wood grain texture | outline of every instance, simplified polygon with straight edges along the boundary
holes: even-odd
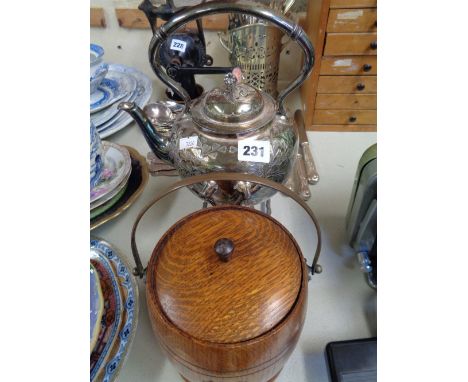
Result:
[[[304,122],[306,130],[309,129],[312,123],[313,114],[315,103],[318,79],[319,78],[322,56],[325,40],[326,29],[330,0],[317,0],[315,1],[309,1],[308,4],[307,14],[305,20],[305,30],[315,49],[314,66],[311,76],[307,79],[300,89],[303,102],[304,116]]]
[[[377,55],[377,49],[372,49],[370,44],[377,41],[377,33],[328,33],[325,45],[324,52],[324,56],[337,55]]]
[[[102,27],[102,28],[106,27],[104,12],[103,8],[90,8],[90,26],[93,27]]]
[[[315,109],[352,109],[361,110],[372,109],[376,109],[377,105],[377,96],[374,94],[318,94]]]
[[[376,7],[377,5],[377,0],[330,0],[330,8],[357,8]]]
[[[377,42],[376,28],[377,0],[318,0],[308,2],[308,8],[305,20],[306,30],[316,49],[314,69],[310,77],[301,88],[302,105],[304,110],[304,118],[306,130],[312,130],[312,124],[316,130],[325,125],[336,128],[340,131],[344,131],[342,126],[351,126],[347,131],[352,131],[354,125],[374,126],[376,122],[376,113],[372,110],[356,110],[356,122],[350,123],[348,110],[341,109],[333,110],[316,110],[317,104],[320,100],[319,94],[376,94],[376,80],[372,79],[367,82],[362,90],[357,90],[355,81],[349,80],[342,82],[328,78],[321,80],[321,76],[377,76],[377,48],[370,43]]]
[[[280,370],[281,371],[277,373],[274,377],[267,381],[268,382],[274,382],[280,373],[282,371]],[[184,375],[179,374],[183,381],[186,382],[192,382],[187,379],[182,376]]]
[[[119,26],[124,28],[135,29],[149,29],[150,27],[149,23],[144,13],[138,9],[126,9],[116,8],[115,11]],[[160,24],[158,19],[158,21],[158,27]]]
[[[332,9],[329,14],[327,28],[327,32],[336,32],[340,33],[353,32],[375,32],[377,29],[377,11],[374,7],[373,9]]]
[[[244,341],[258,336],[271,329],[286,316],[294,303],[300,288],[301,270],[300,260],[293,242],[280,226],[271,220],[251,211],[226,209],[227,210],[208,210],[185,220],[177,225],[176,229],[167,235],[167,239],[159,251],[156,266],[155,284],[158,298],[166,315],[175,325],[190,335],[213,342],[228,343]],[[213,248],[216,241],[223,238],[229,238],[235,246],[231,259],[227,262],[221,261]]]
[[[118,22],[120,27],[132,29],[149,29],[150,27],[149,23],[144,13],[138,9],[116,8],[115,11]],[[212,15],[202,18],[204,30],[226,30],[228,25],[228,14],[219,14],[217,15]],[[187,24],[185,28],[188,29],[196,29],[196,22],[194,21]],[[157,25],[158,27],[164,24],[164,21],[157,19]]]
[[[357,125],[351,124],[349,125],[312,125],[311,128],[312,131],[330,131],[341,132],[339,131],[346,132],[374,132],[378,131],[376,125]]]
[[[377,90],[377,76],[320,76],[318,82],[317,93],[323,93],[327,94],[342,93],[353,94],[351,93],[364,94],[376,94]]]
[[[377,119],[376,110],[322,110],[316,109],[314,113],[313,124],[316,125],[348,125],[352,124],[357,125],[373,125],[377,123]],[[354,122],[350,121],[354,118],[352,117],[356,118]]]
[[[339,57],[324,57],[322,58],[320,74],[323,75],[377,75],[377,56],[341,56]],[[365,65],[370,65],[370,71],[365,71],[364,69]]]
[[[156,246],[148,266],[146,286],[147,301],[152,327],[164,351],[183,377],[191,382],[202,381],[269,381],[278,374],[297,343],[304,322],[307,304],[307,272],[301,252],[293,237],[274,219],[258,211],[238,206],[218,206],[199,211],[186,217],[170,228]],[[220,235],[233,237],[237,242],[231,261],[221,263],[214,252],[213,245]],[[258,313],[266,321],[263,326],[254,316],[260,296],[267,296],[266,285],[270,285],[270,299],[279,303],[280,315],[275,311],[272,303],[266,303],[267,311]],[[189,305],[198,328],[175,316],[176,308],[180,312],[183,305]],[[213,322],[217,322],[229,332],[231,327],[237,327],[236,333],[227,333],[214,327]],[[249,321],[249,316],[262,330],[253,329]],[[178,326],[182,322],[183,326],[198,335],[192,335]],[[165,302],[162,292],[167,292],[172,297]],[[289,288],[297,292],[285,291],[287,282],[291,282]],[[289,298],[295,294],[295,301],[282,303]],[[243,321],[247,323],[247,329],[236,323]],[[176,292],[168,291],[169,285],[174,285]],[[197,301],[197,292],[205,296]],[[250,335],[256,337],[240,341]],[[205,317],[204,325],[198,318]],[[279,267],[278,261],[287,263]],[[260,239],[265,234],[269,240]],[[223,315],[231,316],[225,321]],[[238,342],[221,343],[233,340]],[[181,317],[190,318],[182,313]],[[207,315],[209,307],[212,313]],[[290,306],[287,313],[285,306]],[[188,239],[181,243],[180,239]],[[174,309],[171,304],[178,305]],[[281,315],[286,315],[279,321]],[[211,341],[206,338],[220,341]]]

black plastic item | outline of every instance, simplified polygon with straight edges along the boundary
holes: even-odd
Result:
[[[326,345],[326,350],[327,358],[332,382],[377,382],[377,338],[371,338],[367,339],[361,339],[345,341],[332,342]]]

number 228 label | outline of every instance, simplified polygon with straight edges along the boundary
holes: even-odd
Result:
[[[238,160],[241,161],[259,162],[268,163],[270,162],[270,141],[248,140],[242,140],[238,142]]]
[[[171,50],[176,50],[181,52],[185,52],[186,48],[186,42],[176,39],[172,39],[170,47]]]

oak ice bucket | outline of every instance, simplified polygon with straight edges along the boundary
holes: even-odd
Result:
[[[173,191],[203,181],[223,181],[234,180],[251,182],[275,189],[292,198],[304,208],[313,221],[317,232],[317,246],[312,264],[308,266],[294,237],[274,218],[250,207],[231,205],[204,208],[186,216],[173,225],[161,238],[154,249],[146,270],[146,293],[148,310],[153,330],[162,348],[184,380],[193,382],[212,381],[273,381],[280,372],[297,343],[304,323],[307,307],[307,283],[311,275],[322,272],[317,263],[321,246],[320,228],[314,214],[304,201],[281,184],[252,175],[233,173],[213,173],[187,178],[176,183],[149,203],[139,214],[132,229],[131,240],[133,255],[137,265],[134,272],[141,277],[145,274],[136,245],[135,232],[142,217],[153,205]]]

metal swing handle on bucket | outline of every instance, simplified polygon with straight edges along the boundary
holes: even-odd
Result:
[[[313,260],[311,266],[307,265],[309,270],[309,274],[321,273],[322,269],[318,262],[321,249],[321,232],[319,224],[315,215],[308,205],[292,191],[280,184],[268,179],[249,174],[220,172],[212,172],[214,173],[205,174],[189,177],[175,183],[158,195],[140,211],[133,225],[131,233],[131,247],[136,266],[133,274],[142,278],[145,272],[145,268],[143,267],[136,243],[135,234],[140,221],[147,211],[155,204],[169,194],[179,189],[207,181],[240,181],[249,182],[272,188],[291,198],[305,210],[313,221],[317,235],[317,244]]]
[[[311,72],[314,61],[314,49],[311,42],[302,28],[298,25],[287,19],[270,9],[261,7],[261,5],[255,2],[238,0],[230,1],[216,1],[216,0],[190,7],[176,14],[156,31],[153,36],[149,46],[149,58],[151,66],[157,77],[175,92],[183,100],[187,107],[189,107],[190,98],[187,92],[176,81],[172,80],[164,70],[159,58],[159,50],[168,37],[180,27],[186,23],[204,16],[220,13],[241,13],[255,16],[270,22],[279,28],[293,40],[297,42],[302,49],[304,54],[304,65],[298,77],[285,89],[278,94],[278,113],[285,115],[284,105],[283,105],[285,97],[304,82]]]

